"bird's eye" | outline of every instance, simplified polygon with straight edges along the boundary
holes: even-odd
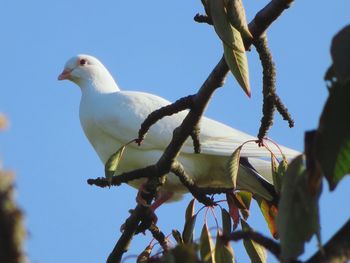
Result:
[[[87,64],[87,60],[85,59],[81,59],[79,62],[80,65],[83,66]]]

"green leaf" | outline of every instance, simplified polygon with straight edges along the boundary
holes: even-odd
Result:
[[[240,191],[237,193],[235,193],[236,198],[243,204],[244,204],[244,208],[240,208],[240,211],[244,219],[247,220],[250,214],[249,210],[251,201],[252,199],[252,193],[245,191]]]
[[[247,57],[245,51],[240,50],[236,49],[231,49],[227,44],[223,43],[224,52],[224,56],[227,64],[228,65],[231,72],[243,90],[247,95],[249,97],[251,97],[251,91],[249,81],[249,75],[248,62]]]
[[[320,228],[319,223],[319,219],[318,200],[320,191],[316,196],[309,192],[308,183],[308,175],[304,166],[303,156],[301,154],[291,162],[289,166],[283,181],[281,198],[279,204],[279,212],[277,218],[277,225],[280,238],[281,248],[281,257],[283,262],[288,262],[291,260],[297,259],[304,251],[304,245],[307,240],[308,242],[315,233],[319,239],[319,232]]]
[[[257,197],[255,198],[264,217],[264,218],[268,225],[268,227],[273,237],[276,239],[278,238],[278,233],[276,223],[276,218],[278,211],[277,207],[271,203],[261,198]]]
[[[233,225],[233,229],[234,231],[237,227],[239,222],[239,211],[235,201],[235,197],[234,193],[227,193],[226,195],[228,207],[229,207],[229,211],[230,215],[233,220],[234,224]]]
[[[264,248],[265,247],[263,247],[252,240],[250,240],[244,239],[243,242],[246,250],[250,258],[252,263],[262,263],[266,262],[266,252]],[[243,232],[244,231],[253,231],[253,230],[249,225],[248,223],[241,219],[241,224]]]
[[[240,164],[240,154],[242,147],[243,146],[241,146],[237,148],[228,159],[226,167],[226,171],[227,177],[231,179],[233,186],[234,190],[236,188],[237,182],[236,183],[237,179],[238,171]]]
[[[232,229],[231,217],[230,214],[226,209],[222,208],[221,211],[222,219],[222,223],[223,235],[227,235],[227,236],[231,233]]]
[[[237,39],[235,39],[235,35],[233,31],[234,27],[230,24],[226,13],[224,4],[224,0],[207,0],[208,5],[208,9],[209,9],[212,17],[214,28],[217,34],[223,42],[227,44],[231,49],[245,50],[244,46],[241,42],[237,42]],[[238,33],[240,35],[239,31],[236,30]]]
[[[231,25],[228,19],[225,9],[224,0],[208,0],[208,9],[211,15],[215,31],[223,42],[224,50],[224,56],[227,63],[232,73],[246,94],[250,97],[251,95],[249,80],[248,62],[243,41],[242,37],[240,32]]]
[[[195,199],[192,199],[189,203],[186,209],[185,216],[185,222],[184,229],[182,234],[182,238],[184,243],[188,243],[192,242],[193,238],[195,222],[196,222],[196,215],[194,214],[195,204]]]
[[[109,180],[107,181],[111,182],[112,178],[115,174],[118,166],[120,162],[124,152],[126,145],[124,145],[118,149],[118,151],[113,154],[108,160],[105,165],[105,177]]]
[[[197,215],[193,215],[189,220],[186,220],[184,227],[184,229],[182,234],[182,238],[184,243],[191,243],[193,240],[194,231],[196,220]]]
[[[190,220],[193,216],[194,215],[195,203],[195,199],[192,199],[189,203],[186,209],[185,215],[185,219],[186,221]]]
[[[203,226],[200,239],[200,253],[202,261],[206,263],[215,263],[214,249],[214,245],[210,232],[206,223]]]
[[[283,181],[283,179],[285,175],[286,171],[288,167],[288,163],[286,159],[282,159],[282,160],[279,164],[276,172],[274,173],[273,174],[273,182],[275,190],[278,193],[276,194],[280,194]]]
[[[248,40],[253,38],[248,28],[245,11],[243,4],[241,0],[228,0],[227,5],[227,12],[228,18],[232,26],[238,30],[241,34],[243,38]]]
[[[327,179],[331,190],[334,190],[338,183],[345,175],[350,173],[349,151],[350,129],[350,123],[349,114],[345,114],[350,112],[350,82],[348,82],[344,85],[339,85],[332,88],[320,119],[319,127],[316,135],[315,146],[316,158],[320,166],[323,173]]]
[[[341,147],[339,151],[337,160],[335,166],[335,173],[333,178],[335,182],[339,182],[343,177],[345,175],[350,173],[350,135],[349,138],[347,138]]]
[[[218,263],[231,263],[235,262],[234,253],[230,243],[224,243],[221,237],[220,238],[220,233],[218,230],[217,234],[215,250],[215,261]]]

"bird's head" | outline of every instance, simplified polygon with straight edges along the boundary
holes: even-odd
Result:
[[[78,55],[69,59],[65,64],[63,72],[58,76],[58,80],[69,80],[75,83],[83,89],[87,86],[92,86],[96,89],[103,92],[104,90],[109,91],[114,91],[119,90],[113,78],[109,72],[100,61],[96,58],[92,56],[88,55]]]

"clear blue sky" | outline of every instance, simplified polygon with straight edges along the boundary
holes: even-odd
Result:
[[[135,190],[127,186],[108,189],[100,189],[86,185],[86,179],[103,176],[103,166],[82,132],[78,116],[80,90],[73,83],[56,81],[67,59],[78,53],[88,53],[100,58],[113,74],[122,89],[145,91],[162,96],[172,101],[189,94],[195,93],[222,55],[222,48],[218,38],[210,26],[193,22],[193,16],[198,12],[202,12],[200,1],[93,1],[89,0],[69,1],[17,1],[3,0],[0,6],[1,58],[1,81],[0,112],[6,113],[10,120],[10,129],[0,135],[0,156],[6,168],[16,171],[17,177],[18,200],[26,215],[26,224],[29,233],[26,248],[31,261],[37,263],[80,262],[104,262],[120,234],[119,228],[127,216],[129,209],[135,206]],[[303,150],[303,131],[315,128],[327,94],[323,79],[324,72],[330,64],[329,50],[331,37],[349,22],[350,1],[346,0],[332,1],[297,1],[267,33],[277,68],[277,91],[295,118],[296,126],[292,130],[278,115],[269,136],[284,145]],[[261,68],[254,49],[249,55],[252,90],[252,99],[248,99],[230,76],[225,86],[216,93],[207,111],[206,115],[249,133],[257,134],[261,116]],[[326,241],[350,216],[350,206],[343,203],[349,198],[350,181],[347,177],[333,194],[328,194],[328,188],[325,183],[321,203],[322,238]],[[158,210],[159,224],[164,233],[170,233],[172,228],[182,229],[184,208],[191,197],[187,196],[184,201],[163,206]],[[266,233],[266,226],[256,208],[248,222],[258,230]],[[245,1],[249,20],[268,1]],[[136,236],[129,254],[139,253],[147,244],[150,237]],[[244,262],[248,259],[240,244],[233,243],[233,247],[240,262]],[[317,249],[313,241],[307,248],[308,255]],[[202,221],[197,222],[201,228]]]

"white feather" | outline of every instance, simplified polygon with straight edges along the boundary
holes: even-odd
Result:
[[[65,69],[71,71],[72,78],[68,78],[80,86],[82,93],[80,105],[80,119],[84,132],[103,163],[122,145],[137,137],[141,124],[150,113],[159,108],[170,104],[170,102],[160,97],[148,93],[127,91],[120,91],[107,69],[96,58],[86,55],[80,55],[69,60],[66,64]],[[201,154],[194,154],[192,139],[188,139],[183,147],[179,156],[179,160],[184,166],[186,171],[195,181],[199,186],[228,187],[232,184],[224,172],[227,158],[235,149],[248,140],[256,140],[256,138],[209,118],[203,117],[200,124],[200,132]],[[118,169],[120,173],[156,163],[171,140],[174,129],[180,125],[188,111],[184,111],[169,117],[165,117],[152,126],[141,146],[134,144],[128,146]],[[246,143],[241,152],[241,156],[249,158],[250,163],[270,182],[272,181],[270,163],[262,159],[270,158],[271,153],[262,147],[258,147],[256,143]],[[246,188],[256,194],[267,199],[271,198],[271,194],[259,184],[255,182],[240,168],[237,182],[238,188]],[[163,190],[183,194],[186,190],[174,175],[170,174]],[[287,157],[295,157],[299,152],[285,147],[279,146]],[[271,143],[267,143],[277,156],[280,156],[280,151]],[[140,187],[141,181],[129,182],[134,187]],[[88,64],[82,66],[78,63],[83,59],[87,60]]]

